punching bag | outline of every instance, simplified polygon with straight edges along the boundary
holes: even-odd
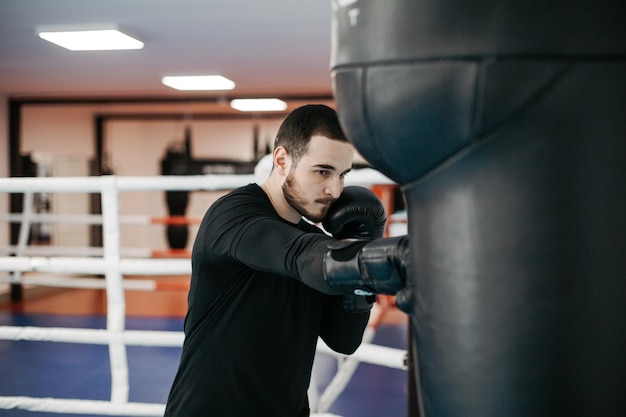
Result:
[[[189,175],[190,156],[186,153],[177,153],[168,151],[165,158],[161,162],[161,175]],[[189,191],[166,191],[165,194],[168,211],[170,216],[184,217],[185,215],[189,200]],[[169,224],[166,228],[166,235],[170,249],[185,249],[187,245],[189,232],[186,224]]]
[[[401,185],[406,199],[411,243],[412,328],[412,356],[420,414],[430,417],[626,416],[626,166],[626,9],[617,0],[371,0],[333,1],[332,77],[337,109],[346,134],[372,166]]]

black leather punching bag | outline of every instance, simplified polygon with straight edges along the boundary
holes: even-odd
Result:
[[[357,149],[373,166],[402,185],[406,199],[412,248],[411,282],[413,286],[412,341],[418,387],[414,393],[425,417],[626,416],[626,19],[623,4],[615,0],[333,0],[333,36],[332,69],[334,91],[341,122]]]

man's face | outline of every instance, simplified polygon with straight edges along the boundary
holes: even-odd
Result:
[[[321,222],[325,216],[330,206],[339,196],[343,190],[344,177],[351,169],[354,156],[354,148],[350,143],[333,140],[320,136],[312,136],[307,153],[302,157],[295,167],[291,165],[289,172],[282,187],[286,201],[303,216],[314,222]]]

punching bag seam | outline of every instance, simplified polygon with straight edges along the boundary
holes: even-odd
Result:
[[[547,83],[533,94],[515,111],[495,124],[490,128],[484,131],[480,136],[476,137],[476,140],[481,142],[486,140],[496,132],[500,130],[511,121],[523,116],[533,105],[542,99],[552,88],[555,85],[571,71],[577,62],[571,61],[555,72],[555,73]]]
[[[470,144],[460,149],[446,158],[434,167],[417,178],[401,186],[401,188],[404,192],[418,185],[421,181],[425,181],[431,176],[442,170],[467,154],[473,151],[473,149],[489,142],[489,138],[509,122],[522,115],[535,103],[551,90],[552,87],[574,69],[576,61],[570,61],[569,64],[558,70],[548,83],[529,98],[518,110],[514,112],[508,117],[499,122],[491,129],[476,137],[472,134],[472,140]],[[483,70],[487,66],[481,66],[481,74]],[[476,119],[471,122],[473,128]],[[484,62],[490,64],[491,59]],[[480,99],[476,98],[475,102]]]
[[[476,62],[480,60],[481,56],[468,56],[464,57],[460,56],[459,57],[433,58],[405,59],[401,59],[372,62],[355,62],[347,64],[342,64],[332,67],[333,71],[337,70],[354,69],[364,69],[391,66],[398,66],[424,63],[443,62]]]
[[[473,143],[478,140],[476,136],[476,126],[481,125],[477,122],[484,116],[484,93],[486,89],[486,69],[496,58],[491,58],[483,59],[478,65],[478,71],[474,86],[474,98],[472,101],[472,108],[471,112],[472,116],[470,123],[470,143]]]
[[[368,106],[368,100],[361,100],[362,110],[363,117],[368,134],[369,137],[375,138],[374,131],[370,120]],[[361,94],[365,94],[367,91],[368,67],[364,67],[366,68],[362,68],[362,75],[359,88],[361,92]],[[376,150],[378,154],[382,156],[386,167],[390,164],[385,154],[379,145],[379,141],[375,139],[372,143]]]
[[[511,61],[562,61],[570,63],[584,59],[586,62],[593,61],[603,62],[610,61],[622,61],[626,59],[625,55],[570,55],[548,54],[544,55],[536,54],[493,54],[488,56],[482,55],[462,55],[450,57],[430,57],[403,59],[395,59],[373,62],[361,61],[335,65],[332,67],[332,71],[350,69],[361,69],[391,66],[412,65],[412,64],[442,62],[464,62]]]

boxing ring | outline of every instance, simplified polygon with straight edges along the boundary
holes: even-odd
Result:
[[[197,176],[124,177],[120,176],[48,178],[0,178],[0,193],[23,193],[24,211],[19,214],[0,215],[0,221],[20,222],[18,243],[0,251],[0,283],[73,288],[102,288],[106,294],[106,329],[56,327],[0,326],[0,340],[19,341],[59,342],[108,346],[111,379],[110,400],[43,398],[24,396],[0,396],[0,409],[19,409],[42,412],[76,414],[154,416],[162,416],[166,404],[129,401],[129,367],[126,348],[130,346],[159,347],[182,347],[184,336],[180,331],[126,330],[125,290],[146,291],[158,290],[159,282],[148,279],[124,279],[129,275],[143,276],[184,275],[191,273],[190,259],[150,257],[153,251],[129,251],[120,247],[120,224],[165,224],[169,219],[156,219],[145,216],[120,216],[120,193],[143,191],[225,191],[253,182],[259,182],[259,177],[254,175],[205,175]],[[313,382],[309,392],[312,411],[324,414],[343,389],[360,362],[405,370],[406,350],[371,344],[378,321],[389,304],[382,303],[382,307],[374,311],[360,348],[349,357],[332,352],[322,341],[318,340],[318,352],[334,355],[337,359],[337,372],[323,393],[318,393]],[[29,247],[28,240],[31,224],[39,221],[78,222],[102,225],[103,244],[101,248]],[[37,214],[32,211],[33,194],[44,193],[94,193],[100,196],[102,215],[69,216],[61,214]],[[346,181],[346,185],[367,185],[389,181],[374,170],[365,171]],[[198,219],[173,219],[179,223],[197,222]],[[104,279],[92,277],[101,274]],[[35,273],[35,277],[25,276]]]

